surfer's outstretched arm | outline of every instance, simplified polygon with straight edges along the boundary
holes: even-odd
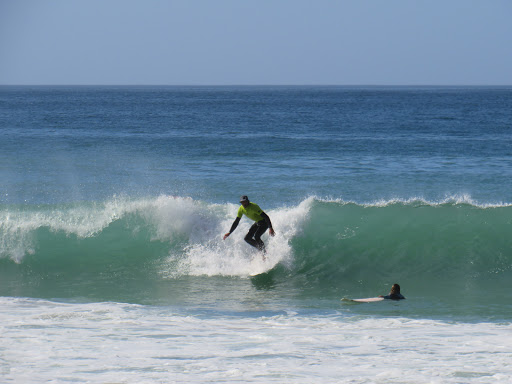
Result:
[[[237,217],[234,221],[229,232],[224,235],[223,239],[225,240],[237,227],[239,223],[241,218]]]

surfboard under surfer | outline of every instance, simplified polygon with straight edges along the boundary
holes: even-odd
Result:
[[[261,239],[261,237],[268,229],[271,236],[275,235],[269,216],[256,204],[249,201],[249,197],[245,195],[240,198],[241,207],[238,210],[237,215],[228,233],[224,234],[223,240],[225,240],[237,227],[243,215],[244,215],[255,222],[249,230],[244,239],[247,243],[256,248],[264,253],[266,252],[265,245]]]

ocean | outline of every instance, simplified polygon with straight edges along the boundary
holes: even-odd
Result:
[[[0,383],[21,383],[510,383],[512,379],[512,289],[512,87],[402,87],[234,86],[230,87],[82,86],[0,86]],[[263,235],[267,248],[266,260],[243,240],[252,222],[244,217],[229,239],[222,239],[235,219],[240,195],[246,195],[269,215],[277,236]],[[387,295],[393,283],[399,283],[406,300],[356,304],[349,299]]]

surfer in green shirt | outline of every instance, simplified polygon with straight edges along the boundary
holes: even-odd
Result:
[[[251,227],[244,239],[247,243],[265,253],[265,246],[261,238],[264,233],[268,229],[271,236],[275,235],[269,216],[256,204],[249,201],[248,197],[244,195],[240,199],[241,206],[238,211],[237,216],[233,223],[229,232],[225,234],[223,238],[224,240],[235,230],[239,223],[242,215],[246,215],[247,217],[255,222]]]

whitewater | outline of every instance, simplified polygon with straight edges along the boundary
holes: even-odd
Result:
[[[4,382],[158,382],[284,382],[310,383],[315,381],[329,383],[347,382],[368,383],[508,383],[511,378],[509,359],[512,347],[502,337],[511,331],[511,324],[442,322],[431,320],[416,320],[399,317],[373,318],[338,314],[315,315],[281,312],[256,312],[249,315],[233,314],[221,316],[206,312],[184,314],[168,307],[143,307],[132,304],[111,303],[73,304],[30,299],[2,299],[0,303],[6,312],[3,316],[2,339],[3,350],[10,353],[3,357],[1,370]]]
[[[512,89],[501,87],[0,87],[0,383],[25,383],[286,382],[299,383],[508,383],[512,380],[510,335],[512,312],[512,239],[512,194],[507,181],[512,175],[511,138]],[[242,240],[252,223],[245,217],[229,239],[222,238],[235,219],[240,195],[247,195],[270,216],[277,236],[262,236],[267,248],[266,259]],[[349,299],[386,295],[393,283],[399,283],[406,300],[359,304]]]

